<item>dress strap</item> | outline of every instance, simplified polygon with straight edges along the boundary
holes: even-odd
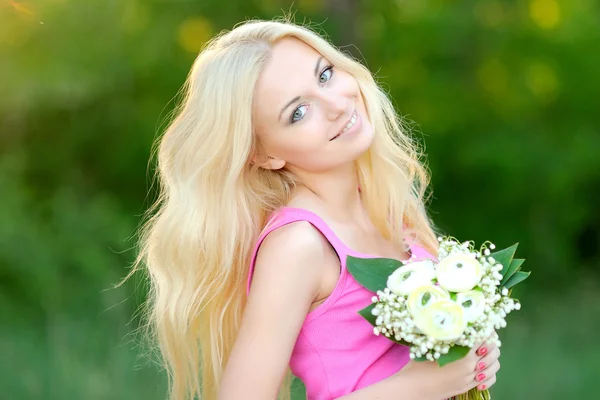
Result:
[[[294,222],[302,221],[306,221],[312,224],[326,239],[337,253],[341,263],[342,269],[345,267],[345,261],[348,253],[347,248],[344,244],[322,218],[310,211],[304,209],[288,207],[283,207],[273,213],[267,224],[261,233],[253,250],[249,269],[247,287],[247,293],[249,292],[257,255],[260,246],[268,234],[276,229]]]

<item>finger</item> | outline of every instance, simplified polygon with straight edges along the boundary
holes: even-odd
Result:
[[[489,353],[489,349],[493,346],[493,343],[479,342],[471,348],[468,354],[463,360],[472,368],[476,370],[480,360],[483,356]]]
[[[496,347],[494,347],[484,356],[479,359],[476,364],[475,369],[477,371],[483,371],[494,363],[498,361],[500,354],[500,349]]]
[[[468,363],[475,371],[479,368],[484,368],[486,366],[491,364],[491,360],[485,361],[483,367],[480,367],[480,363],[482,358],[490,354],[494,354],[497,350],[495,342],[492,341],[488,342],[483,342],[477,345],[473,346],[467,355],[468,357],[464,357],[464,362]]]
[[[474,378],[478,385],[484,382],[491,377],[496,375],[500,368],[500,362],[496,361],[487,368],[480,372],[477,372]]]
[[[470,349],[469,354],[470,355],[478,355],[478,353],[481,348],[486,346],[486,341],[482,341],[474,344],[472,348]],[[489,347],[488,345],[487,347]]]
[[[477,384],[476,388],[481,391],[489,389],[492,386],[496,383],[496,376],[495,374]]]
[[[484,356],[494,349],[498,347],[497,346],[494,342],[490,341],[487,341],[482,344],[477,350],[476,354],[482,357]]]

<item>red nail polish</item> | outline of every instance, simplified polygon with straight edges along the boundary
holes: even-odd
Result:
[[[476,378],[477,381],[483,381],[481,380],[485,379],[485,374],[481,373],[477,375]]]
[[[478,387],[479,390],[484,390],[486,389],[486,385],[484,384],[480,385]]]
[[[480,362],[477,367],[479,371],[480,370],[483,370],[485,368],[486,364],[484,362]]]
[[[483,347],[484,348],[479,349],[479,354],[480,356],[484,356],[487,352],[488,351],[487,348]]]

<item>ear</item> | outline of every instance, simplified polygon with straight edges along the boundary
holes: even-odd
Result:
[[[285,161],[274,157],[262,155],[257,152],[251,159],[251,164],[256,165],[261,168],[273,170],[278,170],[284,167],[286,163]]]
[[[265,168],[269,169],[276,170],[282,169],[285,165],[286,161],[272,157],[268,157],[268,164]]]

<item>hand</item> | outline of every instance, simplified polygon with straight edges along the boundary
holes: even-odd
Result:
[[[490,344],[486,343],[477,349],[477,354],[481,357],[476,366],[477,374],[474,379],[478,382],[477,387],[480,390],[488,390],[496,381],[496,374],[500,368],[499,358],[500,354],[500,349],[494,344]]]
[[[423,382],[423,398],[431,399],[450,398],[457,395],[465,393],[476,387],[480,390],[487,390],[496,382],[496,374],[500,367],[498,359],[500,352],[495,344],[487,342],[475,347],[463,358],[441,367],[435,362],[412,361],[397,374],[410,374],[416,379]]]
[[[488,389],[496,382],[496,374],[500,367],[499,359],[500,351],[496,345],[490,342],[487,342],[475,347],[462,359],[458,360],[443,367],[439,368],[439,375],[441,375],[442,387],[447,387],[450,393],[445,398],[455,396],[467,392],[475,387],[482,391]]]

